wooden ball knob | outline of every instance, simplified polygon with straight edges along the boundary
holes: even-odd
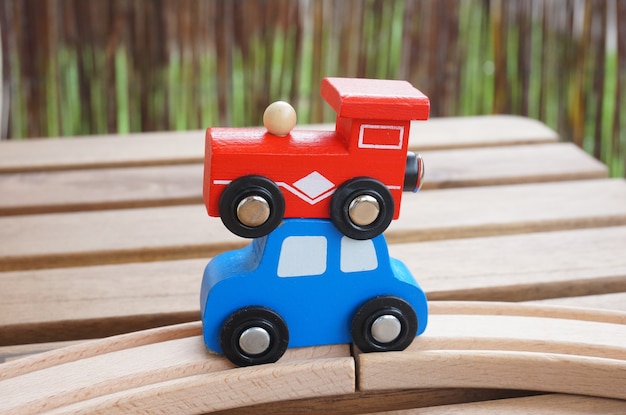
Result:
[[[297,118],[295,109],[288,103],[283,101],[278,101],[269,105],[266,109],[263,116],[263,123],[269,133],[280,136],[287,136],[296,125]]]

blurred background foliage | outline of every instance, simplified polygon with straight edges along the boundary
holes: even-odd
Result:
[[[626,96],[626,0],[341,0],[121,0],[99,1],[73,0],[1,0],[0,5],[0,32],[2,39],[2,91],[0,133],[2,138],[18,138],[204,128],[219,125],[238,126],[259,125],[265,105],[277,99],[289,100],[297,109],[300,123],[331,122],[334,115],[317,94],[322,76],[338,76],[407,79],[431,98],[432,116],[454,116],[502,113],[528,116],[542,121],[559,132],[563,139],[575,142],[608,165],[613,176],[624,176],[626,159],[626,106],[620,105]]]

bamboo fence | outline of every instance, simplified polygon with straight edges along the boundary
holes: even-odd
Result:
[[[503,113],[526,115],[544,122],[609,165],[612,176],[624,176],[626,163],[626,108],[620,104],[626,95],[626,0],[437,0],[131,0],[90,1],[82,0],[4,0],[0,2],[0,34],[2,41],[2,99],[0,103],[0,137],[16,138],[203,128],[218,125],[259,125],[265,105],[277,99],[288,99],[297,109],[300,123],[330,122],[332,114],[317,94],[321,77],[339,76],[407,79],[431,98],[432,116],[446,116]]]

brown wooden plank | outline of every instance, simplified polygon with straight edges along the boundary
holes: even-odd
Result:
[[[11,215],[60,212],[176,205],[202,203],[203,165],[195,163],[182,165],[112,168],[5,174],[0,176],[0,194],[11,195],[0,200],[0,215]]]
[[[203,270],[209,259],[185,260],[8,272],[0,273],[0,333],[0,345],[98,337],[199,319],[199,292]],[[431,300],[517,301],[626,291],[626,257],[622,253],[626,240],[626,226],[592,229],[390,245],[391,254],[405,262]],[[604,308],[620,310],[620,304],[607,303]],[[576,305],[577,296],[568,305]]]
[[[208,218],[202,205],[183,206],[89,212],[0,217],[0,271],[14,270],[198,257],[206,257],[245,243],[227,231],[218,219]],[[606,179],[553,183],[438,190],[405,195],[400,219],[391,224],[386,236],[392,242],[408,242],[592,227],[626,225],[626,182],[622,179]]]
[[[392,254],[406,263],[431,299],[438,300],[523,301],[565,297],[574,297],[626,291],[626,257],[623,253],[626,242],[626,227],[611,227],[490,237],[435,241],[392,245],[390,249]],[[570,304],[576,305],[576,298],[570,298]],[[608,302],[605,308],[614,309]]]
[[[618,226],[626,223],[626,181],[622,179],[592,180],[522,185],[435,190],[405,197],[399,219],[391,224],[387,232],[388,240],[393,243],[434,240],[560,230],[606,226]]]
[[[626,412],[626,401],[622,400],[559,394],[547,394],[537,396],[523,397],[450,405],[445,405],[436,407],[390,411],[371,413],[378,415],[450,415],[454,414],[475,415],[498,415],[502,414],[513,415],[541,414],[548,415],[620,415]]]
[[[201,162],[204,151],[204,130],[195,131],[145,133],[115,136],[111,135],[66,138],[55,140],[41,139],[0,143],[0,173],[105,167],[160,165]],[[434,119],[421,123],[416,123],[412,129],[411,146],[421,151],[431,149],[556,142],[558,138],[556,133],[537,121],[521,117],[501,115]],[[322,129],[333,129],[332,125],[316,126]]]
[[[542,123],[528,118],[510,115],[491,115],[487,116],[434,118],[426,122],[413,122],[411,129],[413,146],[420,151],[426,150],[478,147],[504,145],[534,144],[554,142],[558,141],[558,135]]]
[[[68,137],[57,139],[32,139],[20,141],[8,141],[0,144],[0,173],[92,168],[163,165],[192,163],[201,161],[204,150],[204,130],[178,132],[160,132],[120,135],[101,135],[77,137]]]
[[[349,415],[368,414],[395,409],[440,407],[438,406],[445,405],[513,398],[523,396],[536,395],[532,392],[496,389],[463,388],[449,389],[438,388],[437,389],[401,390],[371,391],[366,392],[358,391],[352,394],[340,395],[310,399],[293,400],[256,405],[243,408],[214,412],[213,415],[253,415],[262,414],[285,415],[306,415],[314,413],[320,414],[325,413],[336,415]]]
[[[626,288],[625,291],[606,294],[591,295],[571,297],[556,298],[546,299],[538,301],[533,301],[533,303],[575,307],[582,307],[598,309],[608,309],[626,312]],[[626,273],[623,273],[621,277],[623,285],[626,285]],[[623,251],[624,245],[620,246],[622,253]]]
[[[0,200],[0,215],[8,215],[155,206],[202,203],[203,168],[201,164],[180,165],[76,170],[70,171],[19,173],[0,175],[0,194],[11,195]],[[606,177],[606,167],[574,145],[566,143],[527,145],[423,152],[426,164],[425,189],[494,185],[550,181],[598,178]]]
[[[599,178],[606,177],[607,173],[606,167],[570,142],[540,145],[524,145],[501,147],[492,147],[422,152],[426,168],[424,189],[432,189],[540,182]]]

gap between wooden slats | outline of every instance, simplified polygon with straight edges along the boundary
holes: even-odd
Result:
[[[203,164],[184,165],[122,168],[48,172],[21,173],[0,175],[0,194],[11,195],[0,200],[0,215],[20,215],[25,214],[178,205],[202,203]],[[424,190],[446,188],[602,178],[606,176],[606,167],[571,143],[555,143],[557,144],[511,146],[423,152],[426,168]]]
[[[204,130],[197,131],[144,133],[121,136],[114,135],[66,138],[56,140],[44,139],[2,143],[0,154],[0,173],[39,171],[130,166],[148,166],[193,163],[202,161],[204,152]],[[421,151],[433,149],[556,142],[558,138],[556,133],[538,121],[522,117],[505,115],[445,118],[413,123],[410,145]],[[333,130],[333,125],[326,124],[308,127],[318,129]],[[305,125],[296,128],[307,128]]]

